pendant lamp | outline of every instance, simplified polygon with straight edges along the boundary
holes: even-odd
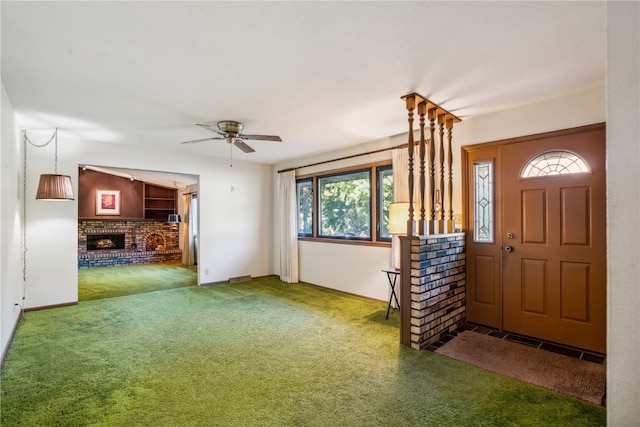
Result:
[[[57,148],[58,142],[58,130],[57,127],[51,139],[55,141],[55,174],[41,174],[36,195],[36,200],[51,200],[55,201],[74,200],[73,188],[72,186],[71,177],[67,175],[61,175],[57,173],[58,165],[58,152]],[[35,146],[38,146],[30,142],[25,134],[25,139]],[[51,141],[50,141],[40,147],[48,145]]]
[[[41,200],[74,200],[72,185],[70,176],[66,175],[52,174],[41,174],[37,192],[36,199]]]

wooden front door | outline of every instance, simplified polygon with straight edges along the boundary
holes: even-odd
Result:
[[[605,187],[605,125],[597,125],[514,140],[476,150],[468,159],[482,158],[482,153],[494,153],[496,184],[494,203],[494,242],[478,242],[478,232],[470,229],[468,252],[469,267],[468,320],[508,331],[599,352],[606,351],[606,288],[605,233],[606,226]],[[489,289],[493,290],[493,301],[499,302],[490,311],[497,324],[484,321],[478,306],[488,307]],[[471,208],[475,202],[471,193],[467,195]]]

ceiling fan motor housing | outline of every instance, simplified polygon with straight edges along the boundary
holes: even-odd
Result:
[[[235,136],[241,133],[243,128],[243,124],[239,122],[235,121],[221,121],[217,123],[217,125],[219,130],[232,136]]]
[[[253,148],[246,144],[245,140],[249,139],[256,140],[278,141],[279,142],[283,140],[278,136],[270,135],[246,135],[242,134],[243,124],[236,121],[221,121],[217,123],[217,129],[215,129],[211,126],[206,124],[195,124],[200,127],[220,135],[214,138],[207,138],[182,142],[182,144],[189,143],[195,143],[207,140],[224,140],[229,144],[234,145],[242,151],[246,153],[250,153],[255,151]]]

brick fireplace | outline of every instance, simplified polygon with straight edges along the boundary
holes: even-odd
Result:
[[[106,220],[92,219],[78,221],[78,269],[100,267],[158,263],[172,261],[181,261],[183,252],[179,249],[179,239],[178,228],[174,225],[159,221],[147,220]]]

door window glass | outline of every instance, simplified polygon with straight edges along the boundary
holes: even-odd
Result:
[[[494,241],[494,201],[493,197],[494,193],[493,184],[493,162],[474,163],[474,242],[485,242],[490,243]]]
[[[590,172],[590,168],[582,158],[574,153],[567,151],[549,151],[539,155],[533,159],[529,161],[522,171],[521,178],[532,178],[553,175],[586,173]]]

